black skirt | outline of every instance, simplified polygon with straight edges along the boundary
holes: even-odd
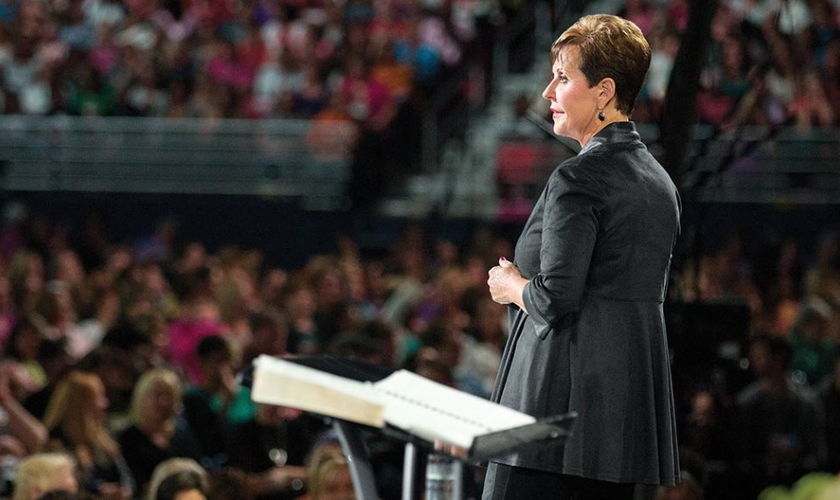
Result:
[[[630,483],[614,483],[525,468],[508,466],[491,462],[488,467],[483,492],[482,500],[533,500],[537,499],[552,500],[633,500],[635,485]]]

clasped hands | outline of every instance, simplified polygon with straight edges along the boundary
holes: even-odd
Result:
[[[518,268],[504,257],[500,257],[498,266],[495,266],[489,270],[487,282],[491,297],[496,302],[500,304],[515,304],[524,310],[522,295],[523,290],[528,281],[522,277]]]

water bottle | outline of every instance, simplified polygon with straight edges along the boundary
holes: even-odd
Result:
[[[454,469],[453,459],[449,456],[438,454],[430,454],[427,460],[425,488],[425,500],[452,500],[454,483],[453,473]]]

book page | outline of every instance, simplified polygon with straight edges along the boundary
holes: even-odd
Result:
[[[379,392],[386,397],[385,419],[388,423],[427,440],[440,440],[465,448],[470,448],[475,437],[484,434],[530,424],[536,421],[534,417],[430,380],[406,370],[401,370],[372,385]]]
[[[384,426],[384,399],[375,392],[370,384],[342,377],[275,357],[263,355],[255,360],[254,379],[251,391],[251,398],[256,402],[290,407],[380,428]]]

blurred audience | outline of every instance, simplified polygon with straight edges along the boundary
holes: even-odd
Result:
[[[836,78],[830,78],[837,73],[837,45],[840,38],[840,17],[837,5],[829,1],[777,3],[728,1],[717,2],[712,24],[709,50],[701,72],[700,89],[697,98],[697,114],[700,122],[723,128],[746,124],[777,125],[793,125],[804,132],[815,126],[836,126],[840,121]],[[661,119],[662,104],[685,23],[685,1],[649,2],[634,0],[623,2],[618,12],[640,24],[651,44],[652,52],[651,68],[634,116],[635,121],[658,123]]]
[[[431,241],[418,223],[407,223],[390,247],[368,256],[346,235],[333,255],[313,255],[301,269],[267,269],[259,253],[230,247],[214,252],[199,241],[184,241],[183,221],[165,218],[148,234],[131,241],[112,241],[99,214],[91,213],[71,232],[13,202],[3,206],[0,253],[0,469],[14,484],[14,499],[86,495],[104,499],[294,498],[305,492],[311,500],[354,499],[345,457],[334,447],[319,447],[314,437],[324,424],[291,410],[254,404],[238,376],[257,355],[333,354],[363,359],[390,369],[410,368],[434,380],[488,397],[505,339],[505,309],[483,295],[488,263],[513,252],[512,242],[479,229],[468,245]],[[417,167],[420,114],[452,77],[459,92],[481,101],[492,53],[493,31],[525,9],[520,1],[385,2],[159,1],[0,1],[0,114],[132,116],[192,118],[309,119],[308,145],[325,162],[354,154],[353,207],[369,209],[394,175]],[[677,387],[682,446],[704,466],[674,488],[659,489],[656,498],[746,498],[775,483],[786,489],[812,471],[840,472],[840,243],[833,227],[812,247],[789,240],[770,243],[758,257],[741,235],[731,233],[695,256],[694,265],[675,270],[674,300],[707,303],[744,302],[752,320],[733,348],[695,378],[704,384]],[[727,0],[718,3],[696,104],[700,122],[724,129],[744,124],[791,125],[803,133],[814,127],[840,125],[840,5],[829,0],[748,2]],[[633,118],[658,123],[689,7],[686,1],[623,0],[610,5],[642,27],[652,46],[652,65]],[[395,470],[399,457],[377,470]],[[465,80],[458,67],[471,69]]]
[[[376,158],[375,168],[355,171],[352,183],[353,202],[361,207],[390,182],[386,174],[417,169],[420,149],[418,119],[426,103],[441,106],[431,96],[455,88],[458,104],[468,99],[457,68],[462,64],[481,69],[474,74],[486,72],[490,59],[487,48],[477,48],[477,23],[492,26],[486,19],[499,9],[491,2],[420,3],[403,1],[346,3],[309,0],[290,2],[197,2],[181,1],[116,3],[108,0],[74,0],[59,2],[27,0],[5,3],[0,22],[0,114],[157,117],[213,119],[303,119],[344,129],[344,134],[325,134],[322,126],[311,135],[313,154],[328,160],[349,154],[363,159]]]
[[[776,337],[756,336],[749,345],[749,360],[757,380],[736,394],[732,432],[735,465],[744,475],[740,484],[746,497],[752,497],[767,486],[776,485],[791,485],[804,474],[824,469],[826,460],[825,423],[820,404],[813,392],[794,383],[790,378],[790,367],[793,356],[793,350],[788,340]]]
[[[9,329],[0,366],[0,410],[8,416],[0,428],[0,455],[11,492],[15,466],[34,454],[49,450],[64,451],[78,464],[79,494],[106,499],[142,498],[150,491],[154,467],[172,458],[187,458],[206,472],[206,490],[190,488],[182,494],[228,499],[285,499],[321,495],[313,466],[326,422],[294,410],[254,404],[246,383],[249,365],[257,355],[329,354],[363,360],[388,370],[406,368],[434,380],[487,398],[506,336],[505,307],[488,300],[484,292],[488,262],[513,253],[513,243],[482,224],[462,245],[429,233],[415,220],[396,230],[393,246],[364,251],[346,234],[336,237],[335,251],[311,256],[296,270],[269,266],[259,250],[240,250],[230,244],[214,251],[199,241],[181,241],[149,258],[149,246],[95,236],[96,244],[76,240],[79,248],[97,246],[103,253],[75,272],[66,244],[51,246],[51,225],[44,219],[28,229],[38,214],[28,213],[15,227],[43,237],[22,241],[0,270],[10,284],[7,311]],[[727,318],[705,318],[697,341],[711,343],[710,357],[691,366],[695,377],[675,379],[681,450],[694,483],[658,491],[660,498],[706,498],[743,500],[774,484],[788,488],[810,471],[838,474],[838,347],[840,340],[840,261],[836,235],[828,229],[814,240],[783,238],[764,243],[721,230],[693,258],[699,265],[675,267],[670,300],[702,304],[746,304],[747,321],[738,332],[715,331]],[[104,335],[92,337],[91,349],[79,359],[67,350],[68,336],[51,333],[41,303],[56,272],[62,276],[61,286],[86,306],[64,316],[77,324],[110,295],[88,292],[94,284],[118,294]],[[403,451],[386,436],[366,436],[382,491],[399,496]],[[341,453],[332,460],[338,498],[353,498]],[[685,358],[675,358],[675,370],[684,368]],[[466,475],[481,473],[468,466]]]
[[[104,498],[140,498],[151,480],[150,498],[295,497],[303,481],[313,498],[354,498],[343,457],[313,448],[312,433],[320,427],[288,410],[255,406],[237,376],[258,355],[332,354],[358,358],[393,369],[405,368],[485,397],[490,393],[505,337],[504,307],[481,298],[489,262],[513,253],[512,242],[478,230],[462,249],[448,241],[432,241],[419,224],[407,224],[387,250],[366,256],[346,237],[334,255],[313,255],[301,269],[267,269],[259,254],[230,248],[213,252],[200,241],[183,241],[187,229],[177,217],[162,220],[151,233],[130,241],[112,241],[99,214],[91,213],[71,237],[19,202],[5,205],[0,232],[0,409],[9,417],[0,428],[3,472],[8,478],[18,466],[21,486],[27,484],[26,461],[51,448],[66,451],[79,467],[80,492]],[[456,74],[460,66],[488,74],[493,37],[481,36],[482,29],[503,27],[527,2],[296,1],[150,2],[20,0],[0,3],[0,111],[4,114],[309,120],[308,146],[323,160],[354,154],[353,208],[369,208],[399,173],[416,167],[418,116],[452,74],[464,95],[489,84]],[[749,495],[774,482],[788,488],[808,471],[840,472],[840,360],[840,246],[834,227],[812,247],[789,238],[763,244],[729,233],[693,256],[697,265],[675,269],[675,301],[748,304],[751,323],[734,347],[697,375],[703,386],[678,387],[682,445],[704,463],[706,472],[658,494],[660,498],[728,498],[724,483],[751,487]],[[724,129],[745,124],[797,127],[799,131],[840,123],[840,5],[829,0],[748,2],[717,1],[707,58],[702,63],[697,109],[700,122]],[[608,4],[641,26],[652,46],[652,65],[634,117],[640,122],[659,122],[688,10],[686,1],[625,0]],[[195,460],[197,464],[160,497],[151,469],[172,458]],[[336,480],[334,497],[320,486],[326,476]]]

